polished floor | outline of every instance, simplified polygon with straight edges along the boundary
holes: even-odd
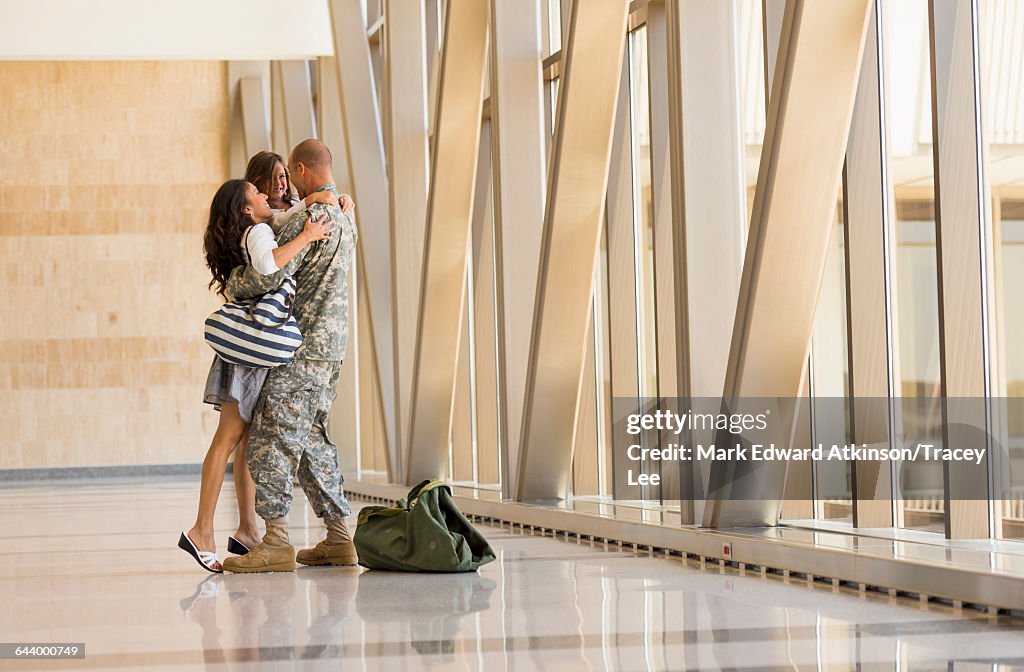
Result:
[[[787,670],[963,670],[1024,669],[1024,621],[778,578],[634,553],[482,526],[499,558],[476,574],[422,575],[371,572],[356,568],[304,568],[292,573],[210,576],[174,545],[180,530],[191,525],[197,484],[191,479],[5,485],[0,493],[0,557],[5,568],[0,577],[0,642],[85,642],[86,659],[62,661],[0,660],[0,670],[100,669],[319,670],[677,670],[700,669]],[[320,527],[299,493],[292,513],[292,538],[298,546],[319,539]],[[234,527],[230,505],[217,515],[221,544]],[[224,486],[223,502],[234,502],[230,485]]]

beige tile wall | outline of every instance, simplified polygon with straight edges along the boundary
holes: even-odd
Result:
[[[212,355],[202,339],[202,320],[219,302],[206,288],[209,276],[202,259],[202,234],[215,188],[228,177],[228,108],[226,64],[219,62],[0,62],[0,284],[5,311],[0,319],[0,468],[190,463],[201,462],[218,417],[201,402],[202,387]]]

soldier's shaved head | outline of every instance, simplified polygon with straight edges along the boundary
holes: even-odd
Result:
[[[290,163],[294,165],[301,163],[314,170],[326,167],[331,167],[332,161],[332,156],[330,151],[323,143],[316,139],[308,139],[298,144],[292,151]]]
[[[332,156],[330,151],[321,141],[314,139],[307,139],[297,145],[291,152],[288,163],[288,168],[292,182],[299,191],[299,196],[303,198],[323,185],[333,181],[332,168]]]

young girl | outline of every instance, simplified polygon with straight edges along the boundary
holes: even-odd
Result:
[[[214,405],[221,413],[217,429],[203,464],[198,512],[195,524],[188,532],[181,532],[178,546],[194,557],[201,566],[211,572],[222,572],[222,567],[215,551],[213,518],[229,456],[235,452],[234,475],[239,512],[239,524],[234,536],[229,537],[228,551],[242,555],[261,540],[254,507],[255,490],[244,453],[252,412],[268,371],[229,363],[215,356],[207,379],[204,401]],[[276,213],[268,206],[268,196],[259,192],[253,184],[244,180],[230,180],[219,188],[211,204],[210,217],[204,238],[204,249],[207,265],[212,275],[210,286],[226,298],[225,287],[231,272],[236,266],[250,264],[259,273],[269,275],[283,267],[307,244],[330,237],[331,223],[327,216],[308,221],[304,229],[296,238],[281,246],[276,243],[272,226],[279,230],[292,215],[315,203],[339,204],[330,192],[316,192],[286,211]]]
[[[290,177],[283,156],[270,151],[262,151],[253,155],[248,163],[244,179],[255,185],[260,192],[268,196],[268,203],[272,209],[284,211],[289,209],[300,201],[290,188]],[[346,197],[342,196],[343,206],[347,206]],[[346,214],[350,213],[348,207],[342,207]]]

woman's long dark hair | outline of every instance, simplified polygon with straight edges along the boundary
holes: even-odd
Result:
[[[211,272],[212,279],[207,287],[213,288],[222,296],[226,297],[226,284],[232,270],[236,267],[246,263],[241,251],[240,241],[245,229],[254,224],[253,220],[241,210],[247,205],[246,194],[248,182],[244,180],[233,179],[226,182],[218,189],[211,204],[209,221],[204,236],[204,252],[207,266]]]
[[[272,192],[274,168],[279,162],[284,169],[286,180],[286,190],[282,198],[287,202],[294,204],[297,200],[291,190],[290,175],[285,161],[279,154],[268,151],[260,151],[251,157],[248,163],[244,179],[256,186],[258,191],[270,197]]]

